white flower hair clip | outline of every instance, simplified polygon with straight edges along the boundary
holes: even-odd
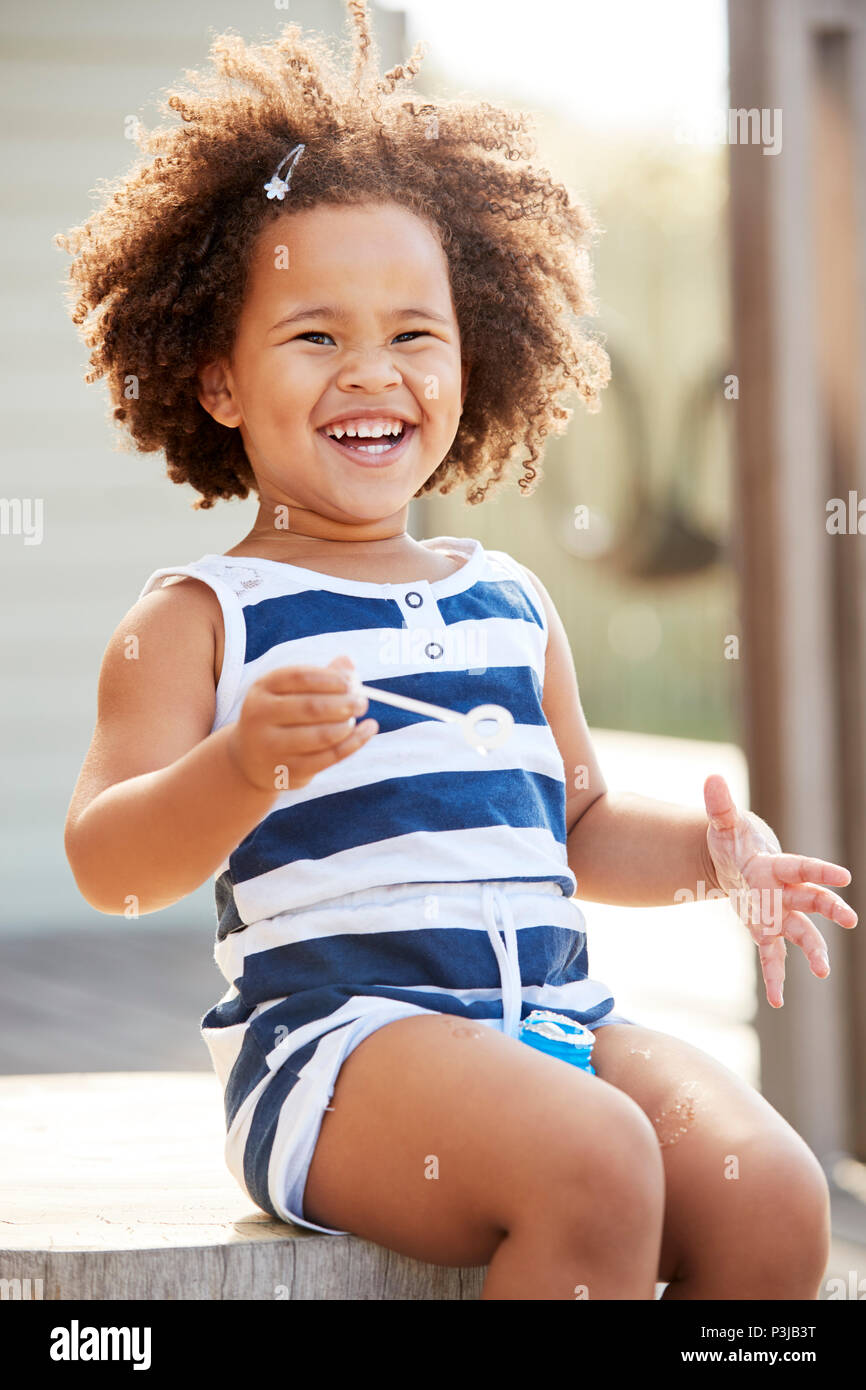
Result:
[[[292,173],[299,157],[306,147],[303,143],[295,145],[280,163],[269,182],[263,186],[270,200],[276,198],[282,201],[290,188]],[[292,160],[284,179],[280,177],[280,171],[288,160]]]

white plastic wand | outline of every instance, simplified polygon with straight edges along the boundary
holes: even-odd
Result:
[[[353,690],[367,695],[371,701],[378,701],[444,721],[460,723],[465,740],[482,753],[505,742],[513,730],[514,720],[510,712],[503,707],[492,704],[481,705],[472,709],[465,714],[366,685],[355,681],[352,686]],[[476,725],[482,721],[494,721],[497,726],[494,732],[483,734],[476,729]]]

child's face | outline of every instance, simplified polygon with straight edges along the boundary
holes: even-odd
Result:
[[[320,206],[282,217],[262,232],[254,250],[247,292],[230,363],[213,363],[200,373],[201,402],[222,424],[239,427],[257,480],[262,509],[286,503],[341,521],[382,519],[399,513],[446,456],[457,430],[465,391],[458,326],[451,297],[446,258],[434,234],[423,221],[399,205],[390,203],[348,207]],[[322,434],[321,426],[360,405],[414,422],[415,431],[396,459],[375,467],[359,462]],[[303,311],[304,318],[280,326],[280,320]],[[331,310],[345,313],[343,322]]]

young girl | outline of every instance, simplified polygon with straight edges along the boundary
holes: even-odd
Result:
[[[486,1265],[485,1299],[651,1299],[660,1280],[669,1299],[816,1299],[829,1252],[828,1189],[816,1157],[759,1093],[697,1048],[620,1016],[607,986],[589,976],[584,918],[575,899],[657,905],[699,885],[735,895],[759,950],[769,1003],[781,1008],[786,938],[802,948],[816,977],[829,974],[824,941],[806,911],[852,927],[856,914],[826,885],[850,882],[846,868],[788,853],[758,816],[735,808],[722,777],[705,781],[706,813],[634,796],[609,796],[588,735],[565,631],[541,580],[509,555],[468,538],[413,539],[406,530],[410,499],[466,482],[477,504],[523,443],[530,452],[521,488],[532,484],[545,436],[571,418],[557,398],[570,386],[593,409],[608,373],[605,352],[578,324],[590,307],[588,214],[535,163],[526,118],[481,102],[416,106],[396,89],[419,70],[419,53],[379,80],[364,0],[349,0],[356,54],[348,83],[324,43],[289,24],[274,42],[252,47],[227,34],[212,45],[216,71],[168,101],[183,124],[144,136],[144,161],[90,220],[58,243],[74,253],[75,323],[85,324],[94,379],[107,374],[116,411],[141,451],[165,450],[171,480],[195,487],[202,507],[255,490],[260,504],[252,530],[228,552],[154,570],[108,644],[100,676],[98,723],[67,815],[66,852],[82,895],[107,915],[166,909],[215,874],[218,925],[215,957],[229,987],[201,1024],[225,1096],[227,1165],[263,1211],[318,1231],[355,1234],[420,1260],[454,1266]],[[481,754],[455,725],[364,696],[359,683],[463,713],[486,702],[504,706],[515,719],[510,738]],[[541,1006],[594,1031],[593,1074],[525,1045],[519,1021]]]

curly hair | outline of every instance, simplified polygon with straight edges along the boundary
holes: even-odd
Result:
[[[191,485],[201,496],[195,508],[210,508],[217,498],[245,497],[257,485],[239,431],[216,422],[198,401],[196,375],[203,363],[231,355],[257,234],[271,219],[320,204],[399,203],[427,221],[445,252],[468,384],[460,424],[447,456],[418,491],[448,493],[460,482],[477,482],[465,500],[480,503],[522,444],[528,451],[519,487],[532,492],[546,435],[563,433],[572,413],[556,400],[563,390],[575,390],[591,412],[611,372],[605,349],[578,321],[594,311],[589,247],[598,230],[589,212],[532,160],[537,147],[528,116],[482,101],[446,100],[422,104],[401,97],[421,66],[424,44],[381,78],[365,0],[346,0],[354,61],[348,78],[324,39],[290,23],[269,43],[248,45],[231,30],[211,40],[211,72],[185,71],[192,88],[171,91],[159,110],[177,112],[183,124],[136,132],[145,158],[105,192],[102,204],[85,223],[53,241],[72,256],[69,312],[91,352],[88,384],[107,374],[114,419],[125,426],[140,452],[165,451],[169,479]],[[290,200],[278,206],[263,194],[263,184],[296,141],[307,147],[292,176]]]

